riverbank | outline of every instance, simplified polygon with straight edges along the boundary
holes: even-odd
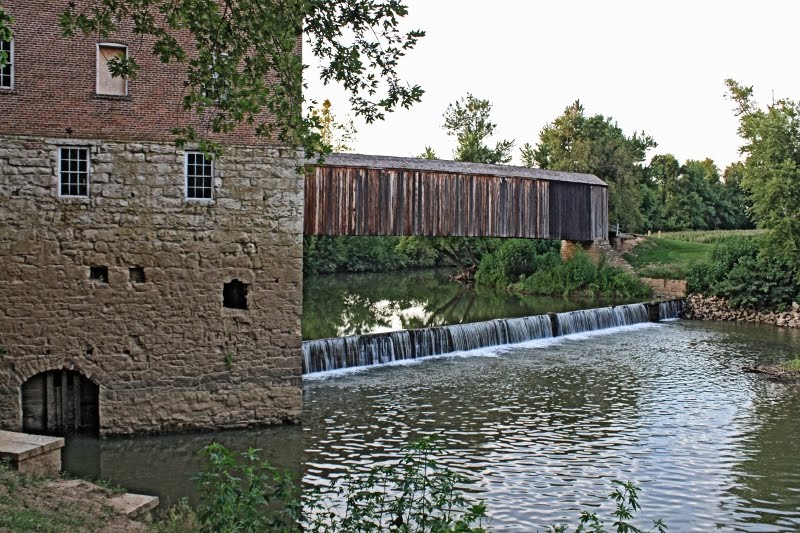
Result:
[[[778,311],[759,311],[751,309],[733,308],[726,299],[714,296],[706,297],[700,294],[691,294],[686,298],[683,310],[683,318],[691,320],[732,321],[773,325],[779,327],[800,328],[800,304],[793,302],[791,309],[782,312]]]
[[[0,465],[0,532],[35,531],[143,532],[152,531],[148,524],[137,521],[127,516],[124,508],[119,505],[121,493],[80,479],[50,478],[21,474]]]

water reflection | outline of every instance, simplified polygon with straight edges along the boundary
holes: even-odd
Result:
[[[537,315],[549,312],[560,312],[632,302],[628,299],[605,300],[571,299],[514,295],[507,292],[485,287],[471,287],[448,281],[447,276],[450,270],[440,270],[424,270],[396,273],[360,274],[338,274],[309,277],[304,280],[304,315],[302,323],[304,340],[366,334],[375,332],[477,322],[495,319]]]

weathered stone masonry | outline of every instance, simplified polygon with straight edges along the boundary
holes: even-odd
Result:
[[[22,423],[20,386],[32,376],[51,369],[74,369],[99,385],[100,432],[108,434],[218,427],[236,427],[298,420],[301,408],[302,205],[304,181],[295,169],[295,156],[273,147],[227,147],[224,157],[216,162],[216,200],[208,205],[184,200],[184,153],[168,143],[103,141],[0,135],[0,361],[0,429],[19,430]],[[91,146],[90,190],[88,199],[58,197],[57,152],[59,146]],[[236,278],[248,285],[247,310],[223,308],[223,285]],[[108,283],[90,278],[90,267],[108,267]]]

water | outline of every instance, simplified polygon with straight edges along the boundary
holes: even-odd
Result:
[[[505,291],[482,287],[470,287],[447,281],[447,275],[452,273],[452,269],[373,274],[341,274],[309,277],[304,280],[304,311],[302,333],[305,340],[341,337],[399,330],[424,328],[489,321],[494,319],[532,316],[552,312],[556,313],[580,309],[632,303],[630,299],[592,300],[588,299],[513,295]]]
[[[648,311],[642,303],[583,310],[547,315],[541,315],[420,329],[395,331],[368,335],[311,340],[303,342],[303,373],[307,374],[355,367],[379,365],[483,348],[549,338],[555,335],[564,335],[630,325],[649,321]]]
[[[301,475],[305,485],[326,488],[349,468],[364,469],[375,463],[396,457],[402,444],[423,435],[436,434],[446,451],[445,464],[472,477],[471,495],[485,499],[495,530],[537,531],[557,521],[575,522],[581,509],[598,510],[607,517],[605,500],[613,479],[632,480],[642,488],[643,518],[662,517],[672,531],[719,531],[786,532],[800,530],[800,390],[740,371],[743,364],[774,362],[800,356],[800,332],[760,326],[674,321],[630,326],[480,350],[397,365],[318,374],[304,382],[304,425],[252,431],[69,443],[64,463],[72,471],[88,456],[83,472],[114,481],[134,490],[157,494],[168,502],[192,493],[191,474],[200,467],[194,451],[216,438],[235,448],[260,447],[270,460]]]

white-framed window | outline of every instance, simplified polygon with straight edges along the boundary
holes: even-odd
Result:
[[[58,154],[59,196],[66,197],[88,197],[89,193],[89,148],[85,147],[59,147]]]
[[[187,200],[213,201],[214,197],[214,168],[213,159],[200,152],[185,152],[185,196]]]
[[[14,89],[14,40],[6,41],[0,40],[0,51],[5,52],[6,58],[7,60],[5,65],[0,70],[0,89]]]
[[[97,47],[96,72],[96,94],[101,95],[126,96],[128,92],[128,78],[112,76],[109,66],[109,62],[116,58],[125,59],[128,51],[127,47],[123,45],[110,43],[99,43]]]

